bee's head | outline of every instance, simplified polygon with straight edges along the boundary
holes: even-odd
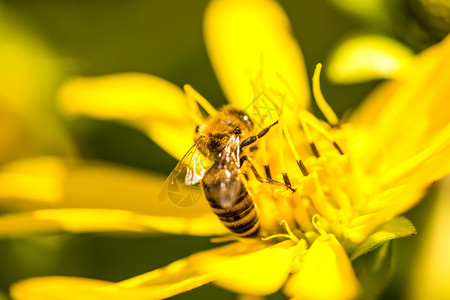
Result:
[[[254,124],[250,117],[245,111],[235,108],[231,106],[228,106],[223,109],[224,113],[232,116],[236,117],[238,121],[239,127],[242,131],[252,131],[254,127]]]
[[[241,137],[241,140],[251,134],[254,126],[253,122],[245,111],[237,109],[231,106],[226,106],[221,111],[207,119],[203,125],[196,127],[194,140],[197,144],[201,152],[209,158],[213,158],[222,152],[232,137],[237,135]]]

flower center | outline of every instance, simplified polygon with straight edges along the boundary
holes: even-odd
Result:
[[[349,232],[352,220],[359,215],[359,206],[363,204],[367,197],[363,192],[363,176],[357,176],[358,170],[351,163],[347,137],[351,134],[351,126],[339,126],[337,117],[322,97],[318,83],[318,71],[314,78],[314,94],[318,105],[329,122],[321,121],[305,110],[299,109],[296,113],[296,122],[290,122],[284,115],[280,116],[279,126],[273,128],[272,132],[262,139],[260,149],[255,156],[255,160],[265,172],[267,177],[280,181],[292,186],[296,190],[293,194],[289,189],[268,184],[262,184],[250,175],[248,182],[249,190],[256,205],[261,224],[263,240],[275,238],[305,239],[310,245],[318,236],[332,233],[341,241],[349,239]]]

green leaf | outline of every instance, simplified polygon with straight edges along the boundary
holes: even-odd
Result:
[[[375,232],[371,235],[356,248],[351,255],[350,258],[352,261],[362,255],[374,250],[382,245],[387,242],[394,239],[401,238],[413,235],[417,233],[417,232],[414,226],[407,218],[403,217],[396,217],[383,225]]]
[[[375,250],[365,255],[361,256],[353,262],[353,265],[355,272],[362,287],[362,292],[358,299],[371,300],[378,299],[380,294],[386,287],[390,281],[393,267],[392,244],[388,241]]]

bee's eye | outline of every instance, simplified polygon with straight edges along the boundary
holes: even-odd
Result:
[[[242,113],[241,118],[249,127],[253,127],[253,123],[249,116],[247,114],[243,114]]]

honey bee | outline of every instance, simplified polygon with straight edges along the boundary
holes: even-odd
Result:
[[[247,238],[259,236],[260,225],[254,202],[249,193],[242,167],[245,161],[260,182],[283,186],[294,191],[291,186],[272,179],[262,177],[255,168],[250,157],[257,148],[254,143],[268,133],[269,129],[275,125],[278,121],[260,131],[257,135],[252,135],[254,124],[248,115],[243,111],[227,105],[219,112],[208,118],[202,126],[197,127],[193,145],[187,153],[179,162],[166,180],[161,191],[160,197],[168,197],[179,206],[187,206],[193,204],[197,198],[191,196],[201,189],[212,210],[218,217],[225,227],[237,236]]]

